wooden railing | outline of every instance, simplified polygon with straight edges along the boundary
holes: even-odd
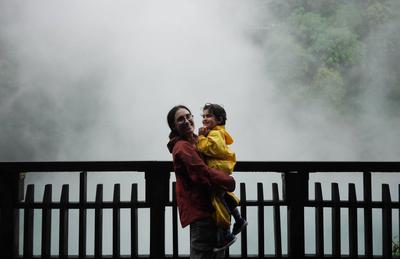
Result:
[[[1,258],[140,258],[144,257],[157,258],[187,258],[188,255],[179,254],[178,231],[179,222],[175,199],[175,185],[172,183],[172,200],[169,199],[170,187],[170,175],[173,170],[171,162],[140,161],[136,162],[0,162],[0,254]],[[258,225],[256,233],[250,233],[247,229],[240,235],[240,255],[230,255],[229,250],[225,253],[228,258],[392,258],[392,247],[393,225],[392,212],[397,211],[400,216],[400,203],[392,201],[388,184],[382,184],[382,201],[372,201],[371,175],[378,172],[396,173],[400,172],[400,162],[238,162],[235,171],[240,172],[277,172],[282,174],[282,189],[283,197],[279,197],[278,187],[277,183],[272,184],[272,200],[264,200],[263,183],[257,183],[257,200],[249,200],[245,197],[247,192],[245,183],[240,183],[241,213],[246,218],[248,208],[253,207],[257,208],[257,222],[251,222]],[[93,172],[118,172],[116,171],[145,172],[145,200],[138,201],[137,184],[132,184],[130,201],[121,201],[120,184],[114,184],[113,200],[109,202],[103,201],[103,184],[97,184],[95,201],[87,201],[87,175]],[[33,173],[38,172],[80,172],[79,201],[71,202],[69,198],[69,186],[63,184],[59,202],[53,202],[52,185],[46,184],[42,202],[34,202],[35,185],[27,185],[25,194],[21,179],[21,172]],[[349,196],[347,200],[340,199],[338,184],[332,183],[332,196],[330,200],[323,199],[321,184],[315,182],[315,200],[309,200],[309,173],[335,173],[337,172],[363,173],[363,200],[357,199],[355,183],[349,183]],[[138,254],[138,211],[142,208],[150,208],[150,230],[149,255]],[[315,254],[305,254],[305,207],[315,209]],[[69,217],[71,210],[78,210],[80,219],[73,224],[79,224],[79,244],[78,255],[68,255],[69,226],[72,222]],[[112,209],[112,255],[103,255],[103,209]],[[382,254],[377,255],[373,253],[373,221],[372,209],[382,210],[382,217],[374,220],[382,220]],[[33,255],[34,223],[34,210],[41,210],[41,248],[40,255]],[[331,208],[332,253],[326,254],[324,235],[324,208]],[[348,209],[348,227],[349,253],[344,255],[341,248],[341,209]],[[94,209],[94,255],[87,255],[87,213],[89,209]],[[59,210],[58,243],[59,253],[55,255],[51,253],[52,210]],[[172,225],[172,254],[166,254],[165,207],[172,208],[172,222],[166,222]],[[130,226],[130,254],[121,254],[121,227]],[[264,210],[267,206],[273,209],[273,237],[265,236],[265,219]],[[283,240],[281,226],[281,207],[287,208],[287,239]],[[248,235],[257,236],[258,244],[258,252],[252,254],[248,253]],[[363,236],[359,236],[357,219],[360,208],[364,216]],[[120,209],[130,209],[130,224],[121,221]],[[265,250],[265,241],[274,242],[274,254],[267,254]],[[364,252],[359,254],[358,244],[361,237],[364,241]],[[23,211],[23,228],[20,232],[19,211]],[[19,247],[19,232],[23,233],[23,247]],[[287,244],[287,253],[282,252],[282,242]]]

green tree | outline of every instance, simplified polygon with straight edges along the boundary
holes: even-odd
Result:
[[[294,82],[305,83],[307,82],[307,75],[313,70],[312,65],[314,63],[312,55],[289,34],[283,33],[274,33],[273,38],[272,36],[264,43],[264,47],[273,51],[265,52],[266,68],[272,77],[279,86],[287,88]]]
[[[359,63],[362,51],[362,44],[358,40],[356,35],[346,28],[337,28],[329,27],[324,31],[315,36],[316,38],[311,46],[312,51],[326,66],[331,67],[336,67],[343,66],[348,67]]]
[[[314,93],[321,96],[335,106],[340,107],[342,105],[346,95],[346,88],[345,83],[340,73],[336,70],[331,68],[325,67],[320,67],[314,77],[312,82],[311,87]]]
[[[292,97],[301,93],[301,97],[324,98],[340,109],[349,106],[354,113],[358,111],[354,100],[368,88],[379,86],[384,94],[386,110],[400,114],[400,75],[399,71],[400,49],[400,30],[398,30],[400,22],[400,0],[297,0],[289,1],[271,0],[269,5],[274,17],[280,26],[278,30],[269,30],[265,35],[265,59],[267,63],[267,68],[278,86],[287,96],[287,90],[293,91]]]
[[[375,1],[368,6],[368,7],[366,11],[369,26],[374,27],[384,24],[387,20],[389,16],[389,12],[388,5],[383,2]]]
[[[291,33],[298,39],[300,43],[307,47],[313,44],[313,42],[317,39],[319,34],[323,33],[328,27],[326,18],[322,17],[320,14],[311,12],[306,12],[304,8],[300,8],[295,10],[292,15],[288,19],[288,23],[292,28]]]
[[[332,17],[332,21],[331,22],[334,27],[342,28],[346,28],[353,33],[359,36],[359,39],[363,39],[368,32],[368,26],[366,26],[366,15],[364,10],[363,5],[361,5],[357,2],[353,1],[339,5],[335,13]]]

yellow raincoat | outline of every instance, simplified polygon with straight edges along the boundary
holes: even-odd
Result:
[[[224,125],[218,125],[209,132],[207,136],[200,135],[198,138],[197,147],[200,152],[205,156],[208,166],[225,171],[229,174],[232,174],[236,161],[235,153],[229,149],[228,145],[233,144],[233,139],[229,133],[225,129]],[[212,195],[212,204],[215,210],[215,218],[217,225],[221,226],[225,228],[229,228],[231,224],[231,218],[229,212],[221,200],[221,196],[214,192]],[[226,199],[230,199],[231,203],[238,204],[240,200],[233,192],[227,192],[225,196]]]

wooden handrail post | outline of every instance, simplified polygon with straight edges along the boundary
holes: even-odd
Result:
[[[146,202],[150,202],[150,258],[165,258],[165,204],[169,198],[169,185],[170,173],[167,169],[160,166],[155,166],[145,171],[146,187]]]
[[[0,173],[0,241],[0,250],[2,254],[2,258],[14,258],[18,253],[19,235],[18,237],[19,229],[19,225],[18,221],[19,217],[19,213],[16,204],[20,198],[19,188],[20,176],[18,172],[4,172],[4,171]]]
[[[79,194],[79,225],[78,252],[79,258],[86,258],[87,242],[86,244],[87,228],[87,210],[86,206],[87,200],[87,173],[88,172],[84,171],[80,173]]]
[[[297,259],[304,258],[305,251],[304,218],[304,205],[308,198],[308,188],[309,172],[286,172],[282,175],[283,185],[283,196],[284,200],[287,204],[287,212],[288,252],[288,257]]]

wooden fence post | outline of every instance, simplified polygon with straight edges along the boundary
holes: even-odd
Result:
[[[366,204],[369,204],[363,209],[364,215],[364,249],[366,258],[373,258],[373,235],[372,210],[371,206],[372,202],[372,179],[371,172],[364,172],[363,175],[363,199]]]
[[[20,178],[18,172],[6,172],[4,171],[0,173],[0,241],[0,250],[2,254],[2,258],[11,258],[15,257],[18,253],[19,235],[18,237],[19,229],[19,216],[18,218],[19,213],[16,204],[20,198],[19,191],[19,182]]]
[[[392,257],[392,219],[391,198],[389,186],[389,184],[382,184],[382,201],[383,205],[382,212],[382,248],[383,258],[387,259],[391,259]]]
[[[86,252],[87,244],[86,240],[87,232],[87,210],[86,206],[87,200],[87,173],[88,172],[84,171],[80,173],[79,194],[79,225],[78,252],[79,258],[86,258]]]
[[[146,187],[146,202],[150,202],[150,258],[165,258],[165,205],[169,198],[169,185],[170,173],[167,169],[160,166],[155,166],[145,171]]]
[[[287,204],[287,217],[288,247],[288,257],[297,259],[304,258],[305,249],[304,232],[304,205],[307,200],[308,202],[308,186],[309,172],[286,172],[282,175],[283,181],[283,197]]]

